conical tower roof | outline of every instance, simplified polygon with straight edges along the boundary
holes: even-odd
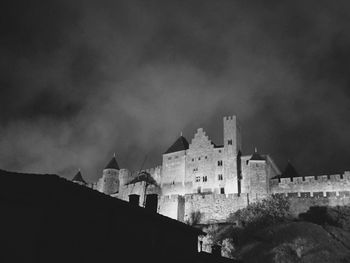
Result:
[[[81,183],[86,184],[85,180],[84,180],[80,171],[80,169],[77,174],[73,177],[72,181],[74,182],[78,182]]]
[[[266,159],[260,155],[257,151],[257,148],[255,148],[255,150],[253,154],[250,159],[250,161],[262,161]]]
[[[180,151],[185,150],[187,150],[189,148],[189,144],[185,137],[184,137],[181,135],[168,149],[164,154],[166,154]]]
[[[106,169],[113,169],[118,170],[120,169],[116,159],[115,156],[115,154],[112,159],[110,161],[105,168]]]
[[[281,176],[281,177],[286,178],[292,177],[296,177],[300,176],[299,174],[291,163],[288,160],[288,162]]]

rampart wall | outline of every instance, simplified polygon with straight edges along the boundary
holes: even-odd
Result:
[[[161,188],[154,186],[147,186],[147,194],[157,193],[159,197],[158,200],[158,212],[164,215],[177,220],[184,221],[189,219],[192,212],[200,212],[202,216],[201,223],[209,223],[222,222],[226,221],[230,214],[242,208],[246,207],[249,203],[262,198],[256,196],[252,193],[244,193],[240,195],[234,194],[200,193],[201,194],[193,193],[193,183],[176,183],[171,183],[163,184]],[[342,174],[314,176],[274,179],[270,180],[270,194],[279,194],[288,197],[291,205],[291,213],[296,216],[307,211],[313,206],[339,206],[350,205],[350,172],[348,171]],[[128,201],[130,194],[138,194],[140,197],[140,206],[143,202],[144,192],[145,186],[143,181],[138,183],[121,186],[120,191],[116,197]],[[153,175],[160,172],[161,167],[157,167],[146,171]]]
[[[238,210],[247,206],[249,201],[248,200],[248,194],[242,194],[239,196],[236,194],[190,194],[185,196],[185,220],[189,219],[191,213],[199,211],[203,217],[201,219],[202,223],[224,222],[228,217],[232,213]]]
[[[184,220],[185,203],[185,199],[183,196],[177,195],[171,195],[167,196],[160,196],[158,199],[158,213],[162,214],[163,215],[183,222]]]
[[[350,173],[348,170],[342,174],[329,175],[313,176],[309,176],[289,178],[271,179],[270,182],[270,190],[271,194],[284,193],[296,193],[299,197],[301,192],[309,192],[312,197],[314,192],[323,192],[325,197],[327,192],[334,192],[337,197],[341,191],[350,191]]]
[[[323,192],[314,192],[312,197],[310,192],[302,192],[299,196],[295,193],[284,194],[288,199],[290,203],[290,210],[292,215],[296,217],[301,213],[304,213],[308,211],[310,207],[317,206],[341,206],[350,205],[350,191],[341,191],[337,197],[334,192],[326,192],[326,196],[323,196]]]

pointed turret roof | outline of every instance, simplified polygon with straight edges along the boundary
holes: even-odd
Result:
[[[289,160],[281,176],[283,178],[296,177],[300,176],[299,174],[291,163],[290,164]]]
[[[185,150],[187,150],[189,148],[189,144],[185,137],[184,137],[181,135],[168,149],[164,154],[166,154],[180,151]]]
[[[115,155],[114,155],[112,159],[110,161],[105,168],[106,169],[114,169],[119,170],[119,166],[116,160]]]
[[[72,181],[75,182],[83,183],[86,184],[85,180],[84,180],[80,171],[80,169],[77,174],[73,177]]]
[[[250,159],[250,161],[262,161],[266,159],[260,155],[257,151],[257,148],[255,148],[255,150],[253,154]]]

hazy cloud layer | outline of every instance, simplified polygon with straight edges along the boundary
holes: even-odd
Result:
[[[100,176],[101,170],[115,151],[121,167],[138,169],[147,154],[146,168],[160,163],[161,155],[181,132],[190,140],[197,128],[202,127],[217,144],[222,142],[222,116],[237,114],[242,123],[244,154],[250,154],[256,145],[261,153],[270,153],[281,167],[290,159],[301,172],[314,174],[340,171],[350,169],[349,157],[350,35],[350,6],[346,0],[332,4],[328,1],[142,1],[17,1],[12,1],[2,6],[0,48],[0,165],[2,169],[57,173],[70,178],[80,166],[87,180],[92,181]]]

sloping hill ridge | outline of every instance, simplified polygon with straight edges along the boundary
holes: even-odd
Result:
[[[323,227],[319,225],[307,222],[292,222],[278,225],[261,230],[256,236],[255,240],[244,246],[240,251],[240,256],[245,263],[255,262],[292,263],[297,262],[310,263],[308,262],[327,263],[350,262],[350,233],[339,228],[329,226]]]

